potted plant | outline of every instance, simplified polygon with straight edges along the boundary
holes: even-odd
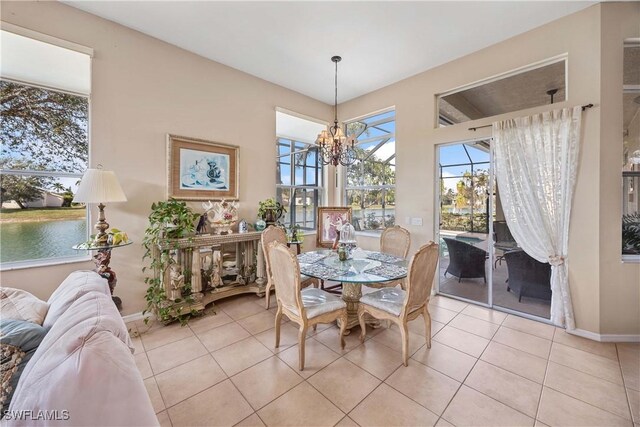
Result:
[[[192,211],[184,202],[171,199],[167,201],[161,201],[152,204],[148,227],[146,228],[142,244],[145,250],[143,260],[150,259],[151,276],[145,278],[145,282],[148,286],[146,295],[147,306],[142,315],[153,312],[161,322],[169,322],[176,319],[185,324],[191,315],[191,311],[183,312],[183,305],[172,307],[166,303],[167,296],[162,282],[162,278],[167,270],[175,261],[170,253],[171,249],[165,249],[159,254],[155,251],[161,243],[167,242],[171,239],[187,237],[194,234],[195,224],[200,215]],[[190,302],[188,286],[185,286],[185,299],[178,299],[174,302],[178,304],[184,302],[187,307]],[[146,271],[147,265],[141,270]],[[144,322],[149,322],[147,317]]]
[[[274,225],[278,223],[283,214],[287,212],[285,207],[281,203],[277,201],[273,198],[269,198],[259,202],[258,215],[259,218],[265,221],[267,225]]]

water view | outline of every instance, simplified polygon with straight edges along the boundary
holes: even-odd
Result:
[[[28,222],[4,222],[0,224],[0,259],[1,263],[83,255],[83,253],[73,250],[72,246],[87,240],[86,222],[83,218],[78,220],[63,220]]]

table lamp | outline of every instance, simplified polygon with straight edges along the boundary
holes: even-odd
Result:
[[[91,203],[98,203],[99,213],[99,217],[95,227],[98,231],[92,243],[96,246],[108,246],[108,236],[106,232],[109,226],[105,219],[104,210],[105,206],[104,203],[117,202],[125,202],[127,199],[113,171],[102,170],[101,165],[95,169],[91,168],[86,170],[81,180],[77,191],[72,202]]]

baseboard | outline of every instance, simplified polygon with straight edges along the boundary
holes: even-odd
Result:
[[[589,331],[578,329],[567,331],[567,332],[574,335],[600,342],[640,342],[640,335],[626,334],[600,334]]]
[[[143,315],[142,311],[137,313],[129,314],[130,315],[122,316],[122,317],[125,323],[133,322],[135,321],[142,320],[146,317],[153,317],[150,313],[148,314]]]

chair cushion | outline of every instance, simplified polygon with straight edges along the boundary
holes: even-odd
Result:
[[[402,310],[406,295],[405,291],[399,288],[381,288],[383,289],[363,295],[360,300],[360,304],[365,304],[387,312],[396,316],[399,316]]]
[[[302,301],[306,310],[307,318],[310,319],[326,313],[344,308],[346,308],[346,303],[341,298],[337,296],[316,288],[306,288],[301,291]]]
[[[30,293],[23,290],[5,287],[0,287],[0,310],[3,319],[10,319],[27,321],[42,325],[49,307],[47,303],[39,299]]]

